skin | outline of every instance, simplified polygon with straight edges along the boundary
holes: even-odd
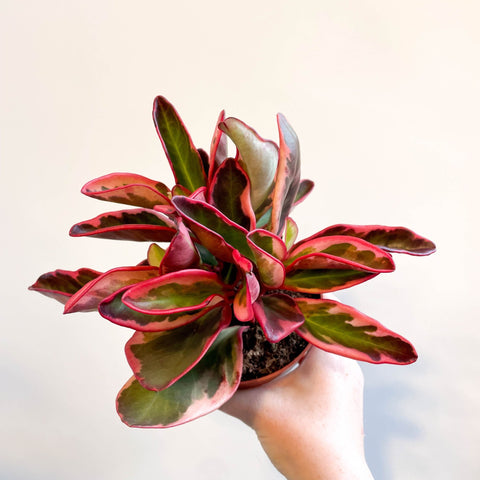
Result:
[[[299,367],[288,374],[259,387],[239,391],[222,407],[223,411],[239,419],[255,430],[263,448],[276,468],[289,480],[373,480],[372,475],[365,461],[363,441],[363,374],[355,361],[313,348]]]

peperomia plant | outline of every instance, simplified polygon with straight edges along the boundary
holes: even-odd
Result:
[[[147,259],[136,266],[121,266],[103,273],[85,268],[74,271],[57,270],[42,275],[31,288],[65,304],[64,313],[97,311],[107,320],[136,331],[126,345],[126,356],[134,374],[121,390],[117,399],[117,409],[122,421],[131,426],[160,428],[182,424],[217,409],[233,395],[241,383],[244,347],[241,341],[248,331],[256,330],[270,343],[284,342],[293,337],[324,350],[371,363],[409,364],[417,359],[416,351],[408,341],[350,306],[325,298],[324,294],[356,285],[395,268],[390,252],[427,255],[435,250],[434,243],[402,227],[337,225],[325,228],[309,238],[296,241],[298,227],[289,215],[293,207],[303,200],[313,188],[313,182],[300,178],[300,154],[297,136],[285,118],[278,114],[279,145],[263,139],[251,128],[236,118],[227,118],[221,113],[216,126],[209,154],[195,147],[176,110],[164,97],[156,97],[152,117],[177,183],[171,189],[159,182],[135,174],[113,173],[88,182],[81,192],[93,198],[138,207],[103,214],[73,226],[69,235],[150,242]],[[227,136],[236,145],[236,157],[227,157]],[[165,249],[155,243],[169,242]]]

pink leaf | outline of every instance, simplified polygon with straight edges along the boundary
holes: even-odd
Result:
[[[177,223],[177,232],[170,244],[161,262],[160,267],[161,273],[164,274],[176,271],[195,267],[199,266],[200,258],[188,231],[180,218]]]
[[[275,343],[285,338],[292,333],[303,324],[304,318],[302,313],[292,298],[285,294],[277,293],[276,294],[264,295],[258,299],[254,306],[255,318],[259,323],[262,328],[267,339],[271,342]]]
[[[375,320],[348,306],[332,300],[302,298],[295,301],[305,317],[305,323],[296,331],[307,341],[324,350],[358,360],[374,363],[409,364],[418,359],[415,350],[409,342],[399,335],[387,329]]]
[[[102,274],[84,286],[73,295],[68,301],[65,306],[64,313],[67,314],[82,311],[82,312],[95,311],[102,300],[118,290],[128,285],[132,285],[159,276],[159,269],[155,267],[145,266],[137,266],[135,267],[119,267]]]
[[[194,310],[218,303],[229,293],[229,288],[223,284],[215,273],[197,269],[188,269],[166,274],[132,287],[125,292],[122,299],[126,306],[142,313],[152,314],[160,314],[177,313]]]
[[[70,236],[76,237],[87,236],[93,236],[98,238],[139,241],[170,241],[173,237],[176,231],[174,222],[165,215],[154,210],[142,209],[131,209],[105,213],[94,218],[74,225],[70,231]]]
[[[154,181],[140,175],[125,173],[112,173],[93,180],[84,185],[81,192],[86,195],[101,200],[148,208],[152,208],[156,205],[168,205],[170,201],[168,197],[170,191],[163,183]]]
[[[59,270],[48,272],[40,276],[34,284],[29,287],[29,290],[36,291],[46,296],[54,299],[64,304],[79,290],[84,286],[102,274],[102,273],[85,267],[75,271]]]
[[[307,239],[302,242],[304,242],[318,237],[334,235],[346,235],[361,238],[387,251],[397,253],[404,253],[412,255],[431,255],[436,249],[434,243],[427,239],[404,227],[393,227],[377,225],[353,225],[339,224],[327,228]]]

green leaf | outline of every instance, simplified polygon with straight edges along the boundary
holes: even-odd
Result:
[[[309,293],[326,293],[348,288],[366,281],[379,274],[365,271],[346,269],[319,269],[317,270],[294,270],[287,273],[284,284],[282,288],[288,290]]]
[[[102,273],[85,267],[75,271],[57,270],[50,272],[41,275],[34,284],[29,287],[29,290],[36,291],[46,296],[54,299],[64,304],[79,290],[85,285],[97,278]]]
[[[202,163],[201,157],[194,145],[181,119],[172,104],[163,97],[159,96],[154,101],[153,117],[157,132],[164,148],[167,157],[170,163],[176,182],[193,192],[193,191],[202,186],[206,185],[206,178]]]
[[[233,396],[239,385],[242,371],[242,339],[241,334],[244,328],[236,327],[230,327],[222,331],[213,344],[197,365],[168,388],[161,391],[153,391],[143,388],[133,376],[122,389],[117,398],[117,410],[123,422],[130,426],[149,428],[161,428],[170,427],[188,422],[216,410]]]
[[[286,222],[285,239],[285,243],[287,250],[290,250],[292,246],[293,246],[298,235],[298,227],[297,225],[292,218],[288,217]]]
[[[228,290],[215,273],[197,269],[188,269],[163,275],[130,288],[124,294],[122,300],[127,306],[142,313],[152,314],[163,314],[184,312],[198,309],[222,300],[224,296],[228,294]]]
[[[408,364],[413,362],[418,358],[415,350],[409,342],[399,335],[387,329],[373,319],[348,306],[332,300],[298,299],[296,301],[305,318],[305,322],[297,331],[304,339],[321,349],[358,360],[375,363]]]
[[[175,329],[159,332],[146,333],[137,331],[127,343],[125,350],[128,362],[141,385],[150,390],[161,390],[170,386],[198,363],[223,328],[227,327],[231,318],[231,308],[220,306],[206,311],[195,321]]]
[[[388,251],[396,253],[404,253],[412,255],[429,255],[435,252],[436,248],[434,243],[427,239],[404,227],[394,227],[375,225],[353,225],[339,224],[327,228],[306,240],[308,240],[322,236],[339,235],[346,235],[361,238]]]
[[[149,246],[149,247],[147,255],[148,264],[152,266],[159,267],[162,260],[166,252],[163,248],[154,243]]]
[[[278,162],[278,146],[273,142],[262,139],[254,130],[241,121],[235,118],[228,118],[219,124],[219,128],[228,135],[235,144],[240,154],[239,163],[246,172],[251,182],[251,200],[254,211],[260,216],[266,211],[266,207],[271,203],[271,198],[265,205],[265,202],[271,193],[273,189],[274,180]]]

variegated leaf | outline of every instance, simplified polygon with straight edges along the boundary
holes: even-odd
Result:
[[[202,164],[203,169],[205,173],[206,178],[208,178],[209,166],[209,156],[207,152],[201,148],[198,148],[197,151],[200,156]]]
[[[271,342],[275,343],[285,338],[292,333],[303,324],[304,320],[303,315],[293,299],[287,295],[279,293],[261,296],[254,305],[255,318],[259,323],[267,339]]]
[[[36,291],[46,296],[54,299],[64,304],[79,290],[84,286],[102,274],[100,272],[86,268],[82,268],[75,271],[61,270],[57,270],[50,272],[41,275],[34,284],[29,287],[29,290]]]
[[[294,203],[294,207],[295,206],[304,201],[314,188],[314,182],[310,180],[306,179],[302,179],[304,180],[301,180],[297,191]]]
[[[365,271],[346,269],[319,269],[317,270],[295,270],[287,272],[284,284],[282,288],[288,290],[315,294],[331,292],[351,287],[364,282],[379,274]]]
[[[176,232],[175,223],[165,215],[159,212],[153,210],[141,209],[132,209],[105,213],[86,221],[74,225],[69,232],[72,237],[93,236],[98,238],[122,240],[141,241],[170,241]]]
[[[164,148],[167,157],[170,163],[176,182],[192,191],[202,186],[206,185],[206,178],[202,163],[201,157],[194,145],[180,117],[171,103],[163,97],[159,96],[154,101],[153,117],[157,132]]]
[[[220,306],[206,311],[195,321],[175,329],[159,332],[136,332],[127,343],[125,349],[128,362],[140,384],[145,388],[158,391],[168,387],[194,367],[200,360],[218,335],[221,330],[229,325],[231,318],[231,308],[224,306]]]
[[[189,194],[189,198],[197,200],[204,202],[206,202],[206,198],[207,188],[205,187],[200,187],[200,188],[196,190],[190,195]]]
[[[271,203],[271,199],[266,203],[267,197],[270,197],[273,188],[273,184],[278,163],[278,146],[273,142],[262,139],[254,130],[241,121],[235,118],[228,118],[219,124],[219,128],[228,135],[235,144],[239,152],[240,156],[239,161],[242,167],[246,172],[251,182],[251,200],[253,208],[259,218],[263,214]]]
[[[191,195],[192,191],[179,184],[176,184],[172,189],[172,196],[187,196],[187,197]]]
[[[248,177],[236,160],[232,158],[228,158],[219,166],[211,182],[210,187],[209,204],[213,205],[231,220],[248,230],[255,228],[255,215],[253,211],[250,199],[250,182]]]
[[[122,302],[122,295],[131,287],[127,286],[103,300],[100,304],[98,310],[103,317],[115,324],[140,331],[149,332],[154,332],[174,329],[182,326],[194,321],[208,309],[213,307],[202,308],[186,312],[163,314],[165,315],[154,315],[139,312],[128,307]]]
[[[435,244],[429,240],[404,227],[394,227],[375,225],[355,225],[339,224],[327,228],[306,240],[323,236],[338,235],[346,235],[361,238],[390,252],[399,253],[403,253],[420,256],[432,254],[436,249]]]
[[[237,249],[242,255],[253,260],[253,255],[248,245],[246,238],[248,231],[239,225],[229,219],[218,210],[206,203],[184,197],[173,197],[172,202],[188,226],[194,233],[200,241],[200,243],[219,259],[233,263],[233,250]]]
[[[177,313],[195,310],[220,301],[229,293],[228,287],[224,285],[215,273],[197,269],[188,269],[167,274],[131,287],[124,293],[122,300],[127,306],[142,313],[152,314],[160,314]]]
[[[277,114],[277,121],[279,132],[279,155],[278,166],[275,177],[272,206],[271,231],[279,234],[283,231],[287,217],[294,204],[300,182],[300,147],[296,133],[283,115]]]
[[[162,260],[166,253],[165,249],[154,243],[149,246],[147,256],[147,261],[148,265],[152,266],[159,267]]]
[[[407,364],[412,363],[418,358],[413,346],[401,336],[387,329],[375,320],[348,306],[332,300],[296,299],[297,304],[305,317],[305,322],[297,331],[304,339],[321,349],[358,360],[374,363]]]
[[[225,118],[225,112],[223,109],[220,113],[215,126],[215,129],[210,148],[209,164],[208,179],[208,185],[210,185],[214,175],[217,169],[223,162],[228,156],[228,151],[227,138],[223,132],[217,127]]]
[[[287,250],[290,250],[291,248],[294,244],[298,235],[299,230],[297,225],[292,218],[288,217],[286,222],[285,237],[285,243]]]
[[[380,248],[364,240],[354,237],[337,235],[333,236],[319,237],[305,242],[301,242],[292,248],[285,263],[289,270],[308,269],[343,268],[342,264],[350,268],[374,272],[392,272],[395,268],[391,255]]]
[[[98,306],[102,300],[109,296],[113,293],[126,286],[132,285],[159,276],[159,269],[155,267],[145,266],[137,266],[135,267],[118,267],[104,273],[85,285],[72,296],[65,305],[64,313],[85,312],[97,310]]]
[[[278,259],[276,255],[284,256],[286,252],[285,246],[279,238],[268,232],[258,230],[250,233],[247,237],[249,244],[255,258],[255,261],[262,284],[269,288],[277,288],[281,287],[285,279],[285,268],[282,262]],[[277,248],[277,241],[283,248]],[[265,249],[261,248],[258,244],[263,245]]]
[[[279,260],[283,261],[287,255],[287,251],[285,243],[283,242],[281,238],[269,231],[262,229],[257,229],[251,231],[248,235],[248,239],[256,245],[272,256]]]
[[[253,304],[258,297],[260,290],[258,281],[253,273],[245,273],[243,283],[235,295],[233,303],[233,310],[236,319],[243,322],[248,322],[253,320],[254,316]]]
[[[164,274],[185,269],[198,267],[200,262],[200,257],[187,229],[180,218],[177,222],[177,232],[170,244],[164,256],[160,266],[161,273]]]
[[[93,180],[84,185],[81,192],[86,195],[101,200],[141,207],[146,208],[152,208],[156,205],[168,205],[170,202],[168,196],[170,191],[164,184],[139,175],[127,173],[112,173]]]
[[[133,376],[122,389],[117,398],[117,410],[123,422],[132,427],[157,428],[170,427],[188,422],[216,410],[233,396],[240,383],[242,368],[242,327],[230,327],[221,332],[211,347],[196,366],[167,389],[160,391],[153,391],[143,388]]]

